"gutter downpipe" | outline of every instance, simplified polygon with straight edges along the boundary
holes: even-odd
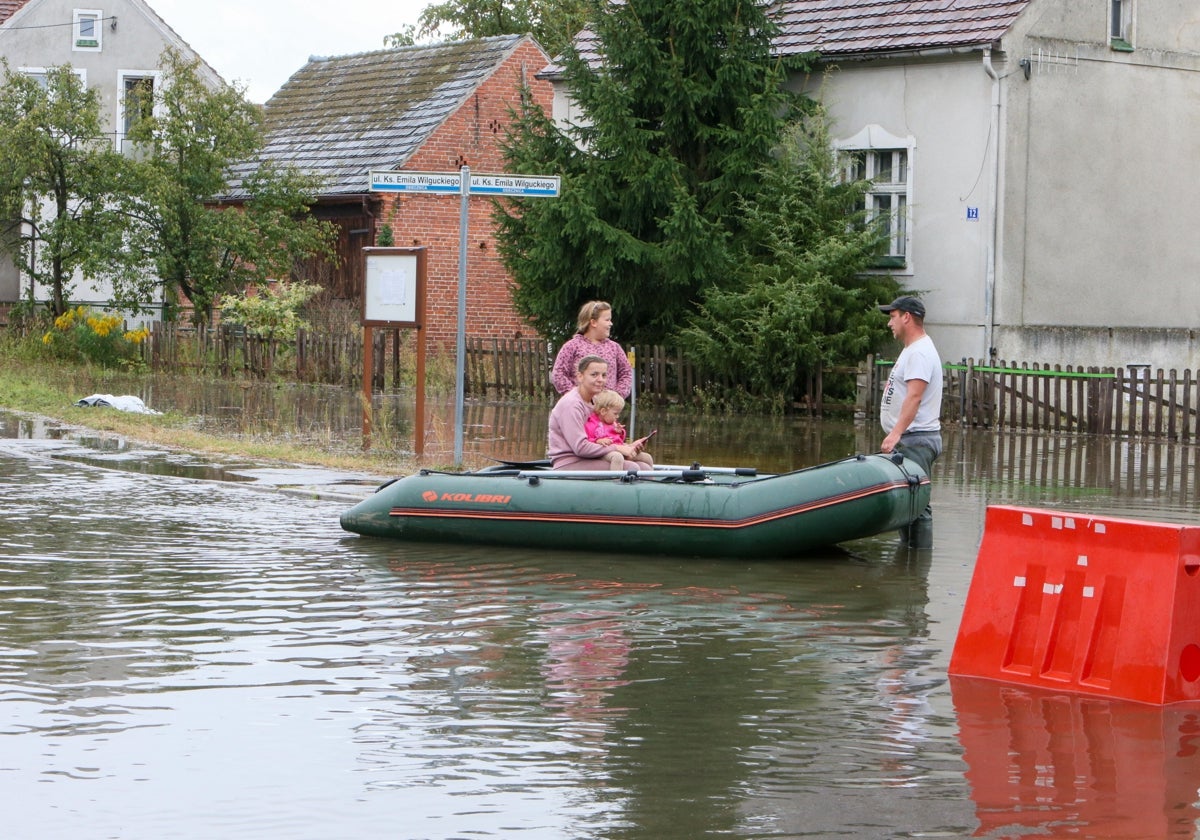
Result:
[[[1000,157],[1000,78],[992,65],[991,56],[992,47],[988,45],[983,48],[983,69],[992,82],[991,89],[990,135],[992,146],[992,187],[989,202],[989,214],[991,229],[987,245],[985,291],[985,325],[983,358],[990,362],[994,355],[995,308],[999,229],[998,211],[1001,182]]]

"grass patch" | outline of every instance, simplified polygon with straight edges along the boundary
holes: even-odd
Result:
[[[262,461],[315,466],[388,475],[412,473],[422,466],[441,466],[425,462],[398,448],[407,441],[377,437],[368,452],[361,449],[361,438],[350,441],[334,440],[332,434],[303,441],[284,440],[269,428],[249,426],[231,432],[199,428],[199,418],[171,411],[156,416],[74,406],[75,400],[92,393],[126,393],[129,385],[150,374],[133,371],[111,371],[92,365],[57,362],[41,357],[29,341],[0,335],[0,409],[51,418],[69,426],[114,434],[155,446]]]

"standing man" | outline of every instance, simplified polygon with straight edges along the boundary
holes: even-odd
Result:
[[[904,346],[893,367],[881,400],[880,420],[886,435],[880,448],[885,453],[897,452],[920,465],[927,475],[931,475],[932,464],[941,453],[940,416],[943,386],[942,363],[932,340],[926,333],[923,325],[926,309],[919,297],[901,296],[888,305],[879,306],[880,311],[889,314],[888,325],[894,337]],[[932,548],[932,509],[928,506],[915,521],[901,530],[901,537],[911,547]]]

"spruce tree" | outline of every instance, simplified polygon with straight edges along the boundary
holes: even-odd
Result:
[[[845,179],[847,159],[834,153],[824,109],[817,109],[787,129],[775,158],[763,168],[760,189],[753,199],[738,199],[746,221],[743,235],[734,245],[733,283],[722,287],[710,286],[679,336],[684,351],[714,377],[734,385],[727,393],[710,393],[709,398],[786,412],[803,393],[807,376],[836,365],[854,364],[878,346],[886,324],[874,305],[895,298],[900,285],[889,276],[870,271],[888,238],[887,218],[869,216],[862,201],[870,182]]]
[[[777,29],[759,0],[591,0],[590,32],[561,58],[564,82],[574,104],[575,123],[561,130],[548,115],[533,106],[520,116],[505,144],[511,171],[563,176],[559,198],[523,201],[497,211],[501,252],[516,282],[514,304],[545,336],[559,338],[570,332],[580,302],[601,298],[614,304],[615,336],[625,344],[657,343],[674,335],[707,287],[726,287],[732,276],[732,244],[744,230],[737,197],[756,195],[765,166],[801,103],[783,84],[790,66],[772,55],[771,43]],[[591,61],[580,56],[579,43],[595,50]]]

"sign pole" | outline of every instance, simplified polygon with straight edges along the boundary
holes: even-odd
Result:
[[[421,321],[416,331],[416,415],[413,422],[413,450],[419,455],[425,455],[425,325],[427,324],[425,308],[425,258],[422,256],[420,264],[420,280],[416,286],[416,312]]]
[[[470,168],[464,165],[460,170],[460,220],[457,325],[457,338],[455,424],[454,462],[456,467],[461,467],[463,458],[463,438],[465,371],[465,344],[468,242],[469,238],[468,215],[470,188]]]

